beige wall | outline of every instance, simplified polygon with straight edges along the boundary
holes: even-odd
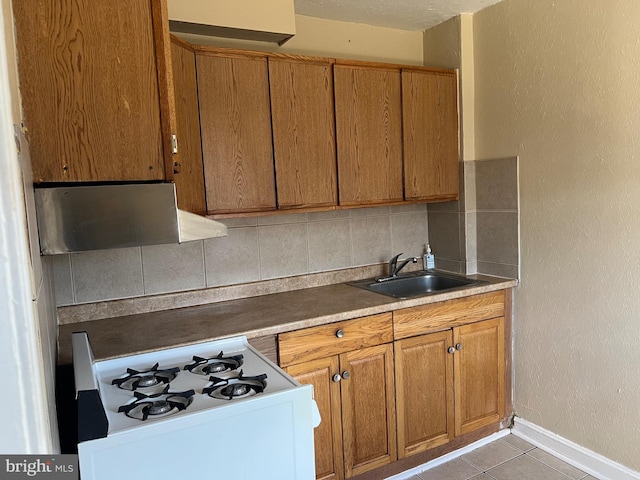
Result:
[[[262,51],[274,51],[284,53],[354,59],[361,60],[422,65],[423,53],[422,32],[395,29],[348,22],[328,20],[300,15],[296,15],[296,35],[282,46],[273,43],[257,42],[179,34],[192,43],[226,47],[252,49]]]
[[[475,144],[477,158],[520,156],[522,263],[522,282],[515,295],[515,414],[633,469],[640,470],[640,296],[637,289],[640,282],[640,107],[640,73],[639,10],[637,0],[535,0],[507,0],[474,15],[475,83]]]

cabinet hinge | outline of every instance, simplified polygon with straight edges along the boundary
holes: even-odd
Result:
[[[177,138],[175,134],[172,134],[171,138],[172,152],[173,154],[177,154],[178,152],[178,147]]]

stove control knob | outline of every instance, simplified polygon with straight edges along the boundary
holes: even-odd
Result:
[[[341,381],[342,377],[341,378],[340,374],[335,374],[332,378],[333,381],[337,383]]]
[[[345,380],[349,379],[350,377],[350,372],[346,371],[345,370],[342,374],[342,378]]]
[[[344,336],[344,330],[342,329],[338,329],[335,334],[337,338],[343,338]]]

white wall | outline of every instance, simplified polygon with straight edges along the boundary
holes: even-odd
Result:
[[[33,206],[29,172],[28,150],[23,149],[19,158],[14,135],[14,125],[20,123],[20,103],[17,88],[13,26],[10,0],[0,2],[0,16],[3,26],[3,33],[0,37],[0,172],[0,284],[0,316],[2,327],[0,338],[0,363],[3,367],[4,394],[0,396],[0,453],[57,453],[59,449],[54,393],[56,344],[56,320],[51,278],[51,270],[47,262],[42,263],[38,253],[37,235],[34,231],[35,217],[27,215],[27,206]],[[29,232],[35,242],[30,252]]]
[[[519,155],[520,161],[522,262],[522,282],[515,295],[515,414],[633,469],[640,470],[640,296],[637,289],[640,282],[640,98],[640,33],[640,11],[637,0],[506,0],[474,15],[475,81],[475,146],[478,159]]]
[[[335,21],[300,15],[296,15],[296,35],[282,46],[272,43],[243,41],[239,40],[179,34],[183,38],[197,44],[295,54],[354,59],[358,60],[422,65],[423,53],[422,32],[366,25],[358,23]]]

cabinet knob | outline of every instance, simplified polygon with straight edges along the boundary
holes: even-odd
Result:
[[[342,377],[341,378],[340,374],[335,374],[332,378],[333,382],[335,382],[337,383],[341,381]]]
[[[342,329],[338,329],[335,334],[337,338],[343,338],[344,336],[344,330]]]
[[[455,346],[455,349],[458,350],[462,350],[463,347],[461,343],[457,343]]]
[[[342,378],[346,380],[350,378],[350,372],[346,371],[344,371],[341,376],[342,376]]]
[[[452,346],[447,349],[447,351],[450,355],[451,354],[455,353],[455,347]]]

